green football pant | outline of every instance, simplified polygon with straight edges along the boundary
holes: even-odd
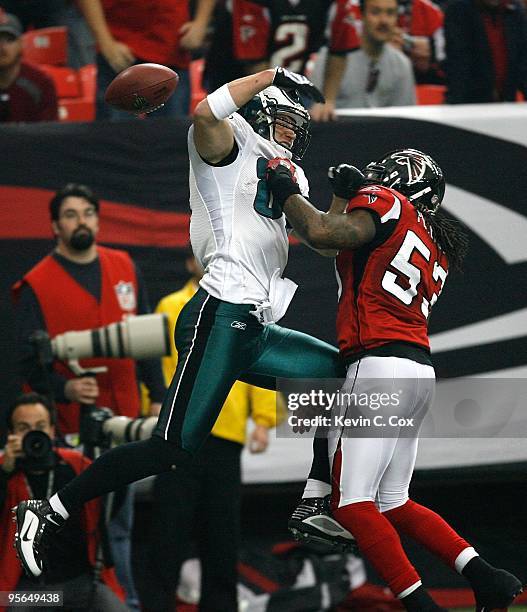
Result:
[[[235,381],[239,380],[274,390],[277,378],[336,378],[344,376],[337,348],[309,335],[274,325],[262,326],[250,312],[255,307],[251,304],[232,304],[213,297],[200,288],[180,313],[175,332],[175,342],[178,352],[178,365],[165,397],[154,434],[195,455],[210,432]]]

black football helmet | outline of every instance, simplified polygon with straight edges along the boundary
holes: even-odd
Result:
[[[237,111],[248,122],[256,133],[268,140],[276,143],[291,151],[293,158],[298,160],[302,158],[308,146],[311,137],[310,130],[310,116],[293,92],[286,92],[275,86],[270,86],[259,93]],[[277,124],[290,128],[295,132],[295,140],[291,145],[277,140],[275,136],[275,128]]]
[[[401,149],[386,154],[378,162],[372,162],[364,168],[365,184],[377,184],[392,188],[406,196],[415,206],[424,208],[433,214],[437,211],[443,199],[445,190],[445,180],[441,168],[430,156],[416,149]]]

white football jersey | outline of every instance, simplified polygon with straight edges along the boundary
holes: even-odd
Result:
[[[193,126],[189,129],[188,144],[190,163],[190,202],[191,212],[190,233],[193,252],[206,272],[199,284],[212,296],[231,303],[258,303],[269,299],[270,279],[278,268],[281,276],[287,263],[288,255],[288,239],[285,216],[272,210],[272,198],[269,203],[265,178],[266,161],[275,157],[292,157],[287,149],[256,134],[251,127],[238,113],[227,119],[231,124],[239,151],[236,160],[225,166],[213,166],[202,160],[195,147],[193,136]],[[302,169],[295,164],[298,182],[303,196],[308,197],[308,182]]]

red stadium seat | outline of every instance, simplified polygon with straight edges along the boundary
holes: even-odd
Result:
[[[23,56],[25,60],[39,65],[41,69],[53,79],[59,101],[59,121],[92,121],[95,117],[96,69],[95,65],[88,65],[77,71],[66,66],[67,60],[67,27],[52,27],[32,30],[24,34],[23,41],[24,47]]]
[[[79,98],[82,94],[81,83],[77,72],[73,69],[65,67],[46,65],[41,65],[40,68],[53,79],[57,93],[58,98]]]
[[[199,102],[206,97],[207,93],[202,86],[202,79],[204,68],[204,59],[199,59],[191,62],[189,67],[190,87],[191,91],[190,110],[191,114]]]
[[[51,27],[27,31],[23,36],[23,59],[30,62],[38,64],[47,64],[57,66],[64,66],[67,62],[67,27]]]
[[[417,105],[438,105],[443,104],[445,99],[446,87],[443,85],[428,85],[425,84],[421,85],[416,85],[416,89]]]
[[[78,74],[80,80],[82,91],[82,96],[87,99],[95,101],[97,84],[97,70],[96,65],[90,64],[83,67],[79,69]]]
[[[63,99],[59,100],[59,120],[62,122],[89,121],[93,121],[95,118],[95,107],[94,102],[83,98]]]

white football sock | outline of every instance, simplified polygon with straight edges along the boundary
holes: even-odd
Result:
[[[50,505],[55,512],[56,512],[66,520],[68,519],[70,515],[62,503],[57,493],[55,493],[49,500]]]
[[[331,494],[331,486],[327,483],[319,480],[308,478],[302,497],[304,499],[309,498],[313,498],[324,497]]]
[[[474,557],[479,556],[473,547],[467,547],[458,555],[455,561],[455,568],[458,573],[461,574],[463,570],[469,561],[473,559]]]

